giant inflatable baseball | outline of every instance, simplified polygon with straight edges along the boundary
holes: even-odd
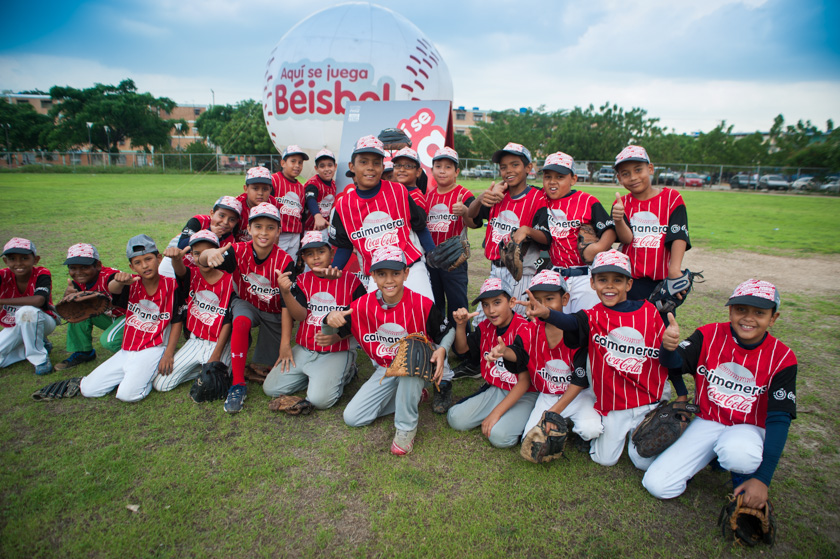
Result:
[[[451,77],[446,64],[435,47],[417,27],[402,16],[384,7],[367,3],[348,3],[324,9],[304,19],[286,33],[272,51],[267,64],[263,96],[263,109],[266,125],[276,148],[280,151],[289,144],[297,144],[312,155],[324,147],[338,151],[346,103],[367,100],[452,100],[453,93]]]

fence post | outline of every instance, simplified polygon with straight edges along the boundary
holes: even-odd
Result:
[[[191,153],[189,155],[188,153],[189,162],[189,166],[191,174],[193,172],[192,163]]]
[[[162,169],[164,174],[166,173],[165,162],[165,153],[163,153],[161,154],[162,158]]]

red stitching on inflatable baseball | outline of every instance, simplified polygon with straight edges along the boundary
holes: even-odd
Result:
[[[402,84],[401,87],[404,89],[408,90],[409,92],[413,92],[413,88],[410,86],[406,84]]]
[[[428,65],[430,69],[433,69],[433,67],[424,57],[423,62]]]
[[[419,72],[427,79],[429,79],[429,75],[422,69],[419,69]]]
[[[413,60],[419,65],[421,63],[420,59],[419,59],[412,55],[409,55],[409,57]]]
[[[424,87],[419,81],[415,80],[414,82],[419,88],[424,90],[425,89]]]
[[[421,52],[424,56],[428,56],[428,53],[424,50],[418,46],[416,49]]]
[[[413,76],[417,76],[417,71],[416,71],[410,66],[406,66],[406,69],[410,71],[415,75]],[[421,71],[422,73],[422,70]]]

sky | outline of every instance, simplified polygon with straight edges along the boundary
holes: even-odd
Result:
[[[493,110],[543,107],[554,110],[614,103],[626,109],[642,107],[664,127],[679,132],[708,131],[724,120],[738,132],[767,131],[778,113],[789,123],[807,119],[823,129],[828,118],[840,123],[840,1],[806,0],[589,0],[584,2],[565,0],[467,0],[379,1],[410,20],[435,44],[452,73],[455,106]],[[261,99],[266,62],[273,47],[297,22],[319,10],[343,2],[267,0],[136,0],[62,1],[44,0],[35,6],[20,2],[6,3],[0,27],[0,91],[47,90],[55,84],[80,88],[132,78],[140,89],[185,104],[233,103],[248,98]]]

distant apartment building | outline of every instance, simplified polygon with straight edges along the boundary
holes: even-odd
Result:
[[[470,110],[466,109],[463,105],[452,109],[452,119],[455,134],[467,135],[471,135],[471,129],[475,127],[477,122],[485,122],[490,123],[492,120],[489,115],[489,111],[480,110],[479,107],[474,107]]]

